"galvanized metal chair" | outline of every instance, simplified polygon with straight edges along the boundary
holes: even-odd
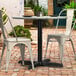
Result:
[[[31,41],[30,39],[19,37],[17,37],[12,25],[12,24],[9,17],[8,18],[8,19],[13,30],[15,35],[15,37],[10,38],[12,37],[6,37],[5,30],[7,29],[4,28],[2,18],[2,11],[0,9],[0,27],[2,31],[3,35],[3,47],[1,57],[0,64],[1,64],[2,58],[4,53],[5,47],[7,47],[6,60],[6,72],[8,72],[8,67],[11,56],[11,51],[14,46],[17,45],[20,47],[21,55],[22,59],[22,63],[24,66],[24,57],[25,49],[25,45],[28,47],[31,59],[32,67],[33,70],[34,68],[33,58],[32,54]],[[6,31],[6,32],[7,32],[8,31]],[[1,66],[1,65],[0,65],[0,66]]]
[[[47,37],[46,53],[44,57],[46,58],[46,55],[47,55],[47,48],[48,48],[48,44],[49,42],[53,42],[53,40],[50,39],[56,39],[56,41],[58,41],[59,44],[59,49],[60,49],[60,59],[61,59],[61,64],[63,60],[63,51],[64,51],[64,44],[66,40],[69,39],[69,41],[71,41],[72,47],[73,48],[73,51],[76,59],[75,49],[74,49],[74,44],[73,45],[72,36],[71,36],[71,32],[74,26],[72,27],[73,16],[74,16],[74,9],[68,9],[66,10],[66,9],[62,10],[59,14],[60,17],[62,13],[65,11],[67,11],[67,18],[66,18],[66,30],[65,33],[60,34],[56,33],[57,32],[58,24],[59,24],[59,19],[57,20],[56,30],[55,30],[55,34],[48,34],[48,37]],[[73,25],[75,25],[75,23]],[[54,41],[55,41],[55,40]]]

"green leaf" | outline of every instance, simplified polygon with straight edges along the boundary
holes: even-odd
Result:
[[[75,8],[74,7],[75,2],[73,0],[70,4],[71,8]]]
[[[67,4],[63,7],[65,8],[67,9],[72,7],[71,6]]]
[[[14,27],[14,29],[16,33],[17,37],[26,37],[30,39],[31,39],[31,34],[29,30],[30,29],[26,29],[22,26],[20,25],[18,25]],[[15,36],[13,30],[8,34],[11,36]]]

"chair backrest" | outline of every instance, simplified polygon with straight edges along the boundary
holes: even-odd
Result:
[[[6,39],[7,37],[6,37],[5,31],[7,32],[6,28],[4,27],[4,24],[3,24],[3,19],[2,19],[2,11],[0,10],[0,27],[2,31],[2,34],[3,34],[3,38]],[[13,27],[13,26],[10,20],[10,18],[8,17],[8,20],[10,24],[13,31],[17,41],[17,36]],[[4,30],[5,30],[5,31]],[[7,33],[8,34],[8,33]]]
[[[67,12],[66,15],[66,30],[65,35],[70,35],[71,33],[72,28],[72,24],[74,13],[74,9],[64,9],[61,11],[60,12],[58,16],[61,16],[62,13],[66,11]],[[57,19],[56,30],[55,32],[57,32],[57,30],[59,23],[59,19]]]
[[[72,30],[72,24],[74,13],[74,9],[67,9],[67,13],[66,26],[66,30],[65,35],[70,35]]]
[[[2,31],[3,37],[5,40],[6,38],[6,36],[4,30],[2,17],[2,11],[0,9],[0,27]]]

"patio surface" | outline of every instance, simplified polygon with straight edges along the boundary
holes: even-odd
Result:
[[[15,46],[13,50],[12,49],[12,53],[9,67],[8,72],[7,74],[5,71],[5,65],[6,67],[5,63],[6,49],[5,52],[1,66],[0,71],[0,76],[76,76],[76,62],[74,58],[73,50],[72,49],[71,44],[68,40],[65,44],[64,51],[64,56],[63,65],[65,65],[61,68],[49,67],[36,67],[35,70],[28,70],[28,68],[27,68],[28,66],[22,66],[19,64],[18,63],[19,60],[21,60],[20,52],[19,47]],[[60,63],[60,55],[59,51],[58,44],[57,42],[52,42],[52,45],[50,42],[48,48],[47,58],[51,58],[49,59],[53,62],[57,62]],[[46,47],[46,43],[47,35],[48,33],[52,33],[54,32],[54,28],[50,29],[49,28],[45,29],[44,27],[43,32],[43,55],[44,57]],[[32,46],[33,56],[34,60],[37,60],[37,44],[33,44],[32,42]],[[29,30],[31,31],[33,41],[37,41],[37,29],[33,30]],[[71,33],[75,35],[72,36],[75,48],[76,50],[76,31],[74,31]],[[26,52],[25,50],[25,60],[30,60],[29,53],[27,48],[25,48]],[[59,29],[60,33],[65,31],[65,29]],[[1,57],[2,48],[1,46],[0,49],[0,55]]]

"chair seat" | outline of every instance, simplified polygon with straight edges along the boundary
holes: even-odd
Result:
[[[15,38],[11,37],[13,38],[8,38],[4,41],[16,42],[16,41],[21,42],[25,41],[29,41],[31,40],[23,37],[16,37],[18,38],[14,37]]]
[[[55,37],[70,37],[68,35],[62,34],[48,34],[48,36]]]

